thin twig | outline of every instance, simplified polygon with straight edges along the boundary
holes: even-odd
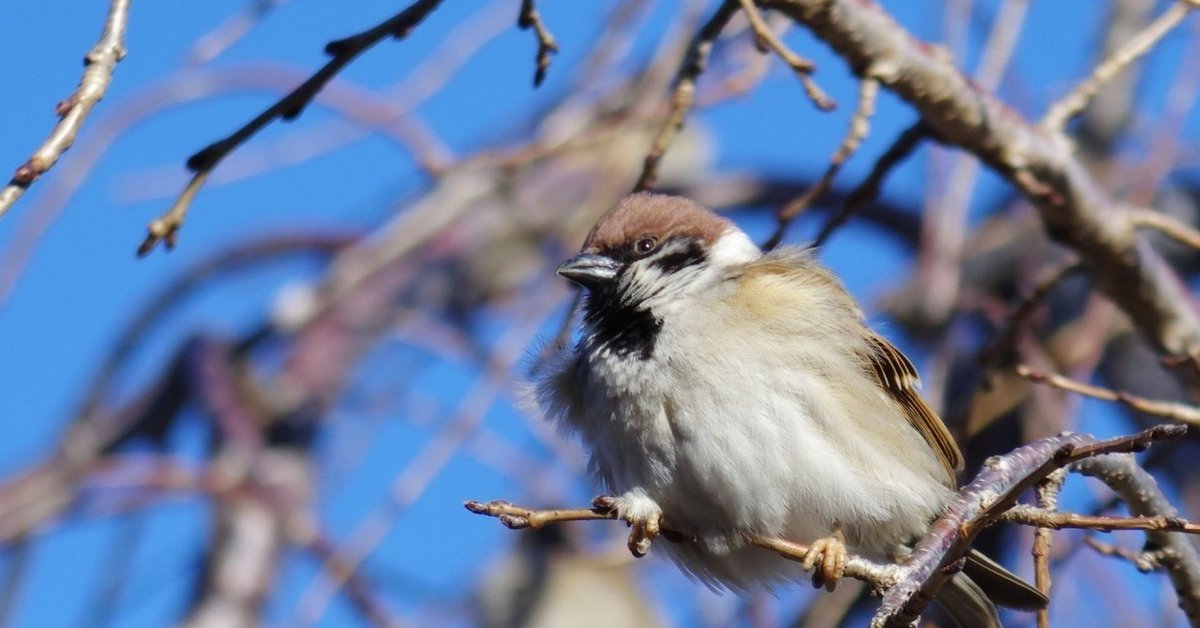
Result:
[[[1044,383],[1063,390],[1102,400],[1116,402],[1136,411],[1173,420],[1190,425],[1200,425],[1200,407],[1176,402],[1149,399],[1124,392],[1096,386],[1077,381],[1055,373],[1047,373],[1032,368],[1024,364],[1016,366],[1016,374],[1036,383]]]
[[[232,47],[241,40],[272,11],[287,2],[287,0],[248,0],[245,7],[212,30],[197,39],[188,52],[186,63],[190,65],[199,65],[211,61]]]
[[[1190,534],[1200,534],[1200,524],[1192,523],[1180,517],[1166,516],[1118,517],[1079,514],[1053,511],[1045,508],[1019,504],[1003,514],[999,520],[1050,529],[1085,529],[1106,532],[1127,530],[1183,532]]]
[[[728,24],[738,9],[738,0],[725,0],[717,9],[714,14],[701,28],[691,43],[685,59],[678,71],[671,101],[670,111],[645,158],[642,172],[633,190],[644,191],[653,187],[657,178],[658,166],[665,152],[682,126],[693,105],[698,77],[705,69],[716,39]]]
[[[1082,270],[1082,266],[1074,255],[1044,272],[1027,295],[1023,298],[1005,324],[1004,328],[992,343],[980,353],[979,364],[987,366],[998,363],[1007,351],[1014,347],[1018,334],[1039,305],[1043,302],[1053,288],[1067,277]]]
[[[72,94],[57,104],[55,111],[60,120],[48,137],[29,159],[16,170],[9,184],[0,191],[0,218],[19,199],[33,182],[55,165],[62,155],[71,148],[81,128],[94,107],[105,95],[110,85],[115,67],[126,55],[125,36],[131,0],[112,0],[100,39],[85,57],[85,70],[78,86]]]
[[[832,111],[837,104],[814,82],[811,76],[816,68],[815,64],[789,49],[779,38],[765,21],[752,0],[740,0],[741,6],[760,45],[764,45],[789,66],[801,82],[807,96],[817,108],[823,111]]]
[[[1054,130],[1060,130],[1075,116],[1084,110],[1101,87],[1130,64],[1149,52],[1163,37],[1183,21],[1193,9],[1200,8],[1200,3],[1195,0],[1179,0],[1171,7],[1139,33],[1097,66],[1089,77],[1068,94],[1050,107],[1041,122],[1042,126]]]
[[[1094,537],[1089,536],[1084,538],[1084,544],[1103,556],[1110,556],[1124,559],[1134,564],[1140,571],[1145,572],[1156,570],[1162,568],[1160,551],[1136,551],[1100,541]]]
[[[1035,567],[1035,587],[1050,600],[1051,576],[1049,562],[1049,556],[1052,540],[1051,529],[1046,526],[1039,526],[1035,531],[1032,551]],[[1065,481],[1066,473],[1065,469],[1059,469],[1048,476],[1036,486],[1038,506],[1048,512],[1055,512],[1057,508],[1058,496]],[[1049,609],[1048,605],[1037,611],[1037,628],[1049,628]]]
[[[296,118],[330,80],[358,56],[387,37],[402,39],[440,4],[441,0],[417,0],[412,5],[379,24],[358,34],[326,44],[325,52],[333,57],[319,70],[297,87],[229,136],[212,144],[191,156],[187,161],[187,167],[195,173],[175,203],[159,218],[150,223],[147,236],[138,249],[138,256],[146,256],[161,240],[169,250],[174,247],[177,235],[192,201],[214,168],[230,153],[276,119],[290,120]]]
[[[780,209],[776,215],[777,226],[773,234],[763,246],[763,250],[771,250],[778,246],[792,220],[828,190],[833,180],[847,159],[854,154],[869,132],[869,122],[874,113],[879,84],[877,80],[868,76],[860,80],[858,103],[842,141],[832,156],[825,172],[820,179],[799,196]]]
[[[520,29],[525,30],[533,28],[538,45],[536,60],[536,68],[533,83],[535,88],[541,85],[545,78],[549,67],[552,55],[558,52],[558,44],[544,23],[538,11],[534,0],[522,0],[522,3],[517,24]]]
[[[814,241],[814,246],[820,246],[853,215],[863,209],[878,197],[884,180],[896,166],[909,157],[923,139],[930,137],[930,128],[922,121],[918,121],[901,133],[892,144],[876,162],[867,178],[848,195],[841,209],[829,217]]]
[[[1135,209],[1129,209],[1130,219],[1139,227],[1150,228],[1155,230],[1183,245],[1200,250],[1200,231],[1180,221],[1165,213],[1148,209]]]

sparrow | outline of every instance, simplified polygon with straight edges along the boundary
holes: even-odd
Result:
[[[641,192],[627,197],[597,220],[579,253],[558,267],[557,273],[585,290],[581,334],[535,367],[536,398],[544,414],[580,437],[590,456],[589,469],[614,496],[597,500],[631,525],[630,550],[641,556],[662,529],[681,534],[690,540],[661,547],[684,571],[710,586],[744,591],[802,579],[818,565],[812,581],[830,588],[842,574],[846,550],[877,561],[901,561],[954,494],[963,458],[946,426],[920,395],[917,370],[898,349],[864,324],[862,311],[834,274],[816,262],[810,250],[783,247],[765,254],[732,222],[686,198]],[[999,626],[995,604],[1027,610],[1045,607],[1047,597],[981,554],[972,551],[964,567],[939,594],[937,601],[961,627]],[[801,564],[747,543],[750,534],[812,544]]]

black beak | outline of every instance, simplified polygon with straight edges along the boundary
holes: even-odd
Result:
[[[615,280],[620,269],[620,263],[609,257],[597,254],[583,253],[569,259],[560,265],[557,269],[557,274],[588,289],[595,289],[603,286]]]

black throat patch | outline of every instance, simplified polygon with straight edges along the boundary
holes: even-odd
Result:
[[[662,322],[647,309],[620,303],[620,299],[610,291],[599,291],[588,295],[585,308],[584,321],[591,334],[585,341],[595,350],[609,350],[622,357],[634,356],[642,360],[646,360],[652,357],[657,337],[662,327]]]

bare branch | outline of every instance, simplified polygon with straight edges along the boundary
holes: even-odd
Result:
[[[1178,512],[1164,495],[1152,476],[1139,466],[1131,456],[1103,456],[1075,463],[1072,470],[1101,480],[1117,493],[1135,516],[1151,516],[1178,517]],[[1162,531],[1147,531],[1147,541],[1161,552],[1159,562],[1171,580],[1179,600],[1179,605],[1184,611],[1192,626],[1200,626],[1200,552],[1192,541],[1184,534]]]
[[[1020,376],[1034,382],[1047,384],[1060,389],[1098,399],[1120,403],[1133,410],[1173,420],[1190,425],[1200,425],[1200,408],[1182,403],[1148,399],[1122,391],[1117,391],[1076,381],[1055,373],[1046,373],[1023,364],[1016,366],[1016,373]]]
[[[545,25],[536,7],[535,0],[523,0],[518,19],[518,27],[523,30],[533,28],[538,45],[536,60],[536,68],[533,83],[535,88],[541,85],[544,80],[550,64],[551,55],[558,52],[558,46],[554,38]]]
[[[178,231],[195,196],[215,167],[230,153],[276,119],[290,120],[296,118],[330,80],[358,56],[387,37],[402,39],[440,4],[441,0],[416,0],[412,5],[381,23],[356,35],[327,44],[324,51],[333,57],[319,70],[300,85],[232,134],[192,155],[187,162],[187,167],[195,173],[180,196],[162,216],[149,224],[147,236],[138,249],[138,256],[146,256],[161,240],[169,249],[174,247]]]
[[[893,169],[911,155],[921,141],[929,137],[930,129],[922,120],[903,131],[876,162],[867,178],[848,195],[840,210],[830,215],[814,241],[814,246],[820,246],[852,216],[865,208],[878,198],[884,180]]]
[[[884,592],[883,602],[872,622],[872,626],[907,626],[914,622],[945,581],[957,571],[953,567],[965,553],[976,535],[986,527],[1000,521],[1024,491],[1072,463],[1097,457],[1118,458],[1107,454],[1140,451],[1157,441],[1177,438],[1187,431],[1185,426],[1163,425],[1129,436],[1100,441],[1086,435],[1066,434],[1040,440],[988,461],[980,474],[954,497],[908,557],[900,565],[881,565],[853,556],[847,556],[847,575],[871,583]],[[608,505],[611,499],[600,497],[592,509],[540,510],[519,507],[504,501],[484,503],[469,501],[465,505],[471,512],[500,518],[502,523],[512,529],[538,528],[549,524],[570,521],[617,520],[620,515]],[[750,544],[774,551],[789,559],[802,561],[807,557],[809,546],[787,539],[751,535],[745,540]],[[663,537],[676,542],[692,542],[692,535],[673,526],[669,513],[664,513]],[[1056,513],[1038,510],[1049,517],[1045,521],[1054,522]],[[1142,530],[1152,524],[1142,523]],[[1165,516],[1175,517],[1173,510]]]
[[[833,109],[837,106],[828,96],[812,79],[811,75],[816,69],[815,64],[792,51],[784,44],[765,21],[752,0],[740,0],[741,8],[749,21],[758,41],[782,59],[792,70],[801,82],[806,94],[816,107],[825,112]]]
[[[858,0],[776,0],[769,3],[808,27],[813,34],[830,44],[860,77],[872,72],[887,87],[916,108],[941,141],[964,147],[1009,180],[1037,206],[1047,233],[1076,251],[1099,287],[1129,315],[1143,335],[1165,353],[1188,355],[1200,351],[1200,317],[1191,305],[1182,284],[1162,258],[1142,240],[1115,201],[1072,154],[1070,147],[1057,132],[1030,124],[988,92],[982,90],[965,77],[947,56],[939,53],[937,48],[919,42],[875,3]]]
[[[1059,132],[1075,116],[1084,110],[1100,88],[1117,74],[1151,50],[1163,37],[1177,26],[1196,8],[1200,8],[1200,4],[1195,0],[1178,0],[1168,10],[1096,67],[1088,78],[1065,97],[1051,106],[1041,122],[1042,126]]]
[[[777,227],[772,235],[763,246],[764,251],[774,249],[782,240],[788,226],[793,219],[812,204],[829,189],[834,178],[848,158],[853,155],[869,132],[869,122],[874,113],[879,84],[875,79],[868,77],[860,81],[858,103],[842,141],[830,160],[829,165],[821,178],[801,195],[782,207],[777,214]]]
[[[1035,534],[1032,550],[1035,566],[1035,585],[1041,593],[1050,599],[1051,578],[1049,562],[1049,556],[1052,539],[1051,530],[1047,527],[1038,527]],[[1039,507],[1049,512],[1057,511],[1058,495],[1065,481],[1066,471],[1060,468],[1049,475],[1036,486],[1036,494]],[[1038,610],[1037,615],[1038,628],[1049,628],[1049,603],[1047,606]]]
[[[885,592],[882,603],[872,622],[872,628],[908,626],[916,620],[941,587],[956,572],[952,568],[965,554],[975,536],[1013,506],[1020,495],[1053,472],[1074,462],[1110,453],[1125,453],[1144,450],[1153,442],[1178,438],[1186,432],[1186,426],[1161,425],[1131,436],[1099,441],[1089,436],[1070,433],[1033,442],[1002,456],[990,458],[978,476],[955,495],[926,535],[900,565],[901,574],[898,584]]]
[[[671,101],[670,111],[645,158],[642,173],[634,189],[638,191],[648,190],[656,184],[658,167],[663,155],[682,126],[693,105],[698,77],[705,69],[716,39],[728,24],[738,8],[738,0],[724,0],[709,20],[703,26],[692,41],[684,61],[678,71]]]
[[[1091,515],[1084,515],[1052,511],[1044,508],[1018,504],[1004,514],[1000,520],[1049,529],[1086,529],[1105,532],[1121,530],[1166,531],[1200,534],[1200,524],[1192,523],[1180,517],[1156,516],[1134,517],[1118,517]]]
[[[0,218],[19,199],[33,182],[54,166],[62,155],[71,148],[81,128],[94,107],[105,95],[110,85],[116,65],[126,56],[125,35],[131,0],[112,0],[100,39],[85,57],[85,72],[75,92],[57,104],[55,111],[61,118],[49,136],[27,161],[17,169],[8,185],[0,191]]]

